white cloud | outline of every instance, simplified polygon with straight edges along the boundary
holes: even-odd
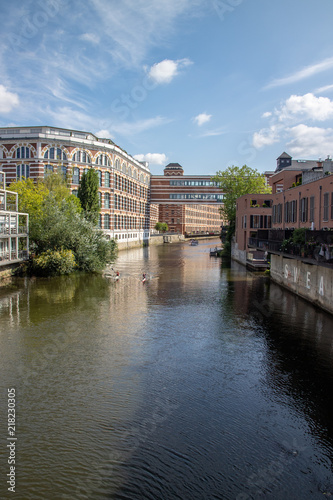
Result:
[[[100,39],[96,34],[92,33],[86,33],[81,35],[80,35],[79,39],[85,41],[89,42],[95,45],[99,44],[100,40]]]
[[[111,133],[107,130],[105,129],[101,129],[103,130],[99,130],[95,135],[99,138],[108,139],[113,139],[113,137]]]
[[[318,94],[333,90],[333,84],[329,85],[327,85],[319,88],[314,91],[315,94]]]
[[[4,85],[0,85],[0,113],[7,113],[11,111],[15,107],[19,105],[19,99],[18,95],[7,90],[7,89]]]
[[[262,114],[262,118],[267,118],[272,116],[272,112],[265,112]]]
[[[286,144],[291,155],[299,157],[313,156],[318,157],[325,157],[329,154],[332,154],[333,146],[333,129],[331,128],[310,127],[304,124],[300,124],[287,130],[293,139]]]
[[[271,145],[279,141],[280,139],[279,132],[278,128],[274,125],[270,126],[272,127],[262,129],[258,132],[253,133],[253,146],[258,149],[259,149],[265,146]]]
[[[274,87],[286,85],[292,83],[294,83],[327,70],[333,68],[333,57],[320,61],[322,62],[312,65],[306,67],[286,77],[274,80],[263,88],[267,89]]]
[[[277,142],[282,138],[287,139],[292,133],[292,131],[297,132],[297,126],[306,127],[305,121],[312,122],[321,122],[333,119],[333,101],[326,97],[317,97],[311,93],[303,95],[292,95],[287,99],[269,115],[265,112],[263,117],[270,117],[270,125],[253,134],[253,146],[259,149],[265,146],[271,145]],[[308,129],[319,130],[326,130],[313,127],[307,127]],[[305,130],[301,128],[298,130]]]
[[[205,123],[209,122],[212,116],[206,113],[202,113],[198,115],[194,118],[194,120],[198,126],[201,126]]]
[[[179,70],[193,63],[190,60],[185,58],[186,59],[176,60],[177,61],[166,59],[153,65],[150,69],[148,74],[151,79],[158,84],[162,84],[169,83],[173,80],[173,78],[179,74]]]
[[[333,118],[333,103],[328,97],[316,97],[311,92],[302,96],[296,95],[291,95],[285,102],[281,109],[276,111],[275,113],[279,121],[283,121],[300,118],[322,121]]]
[[[134,155],[134,158],[141,162],[146,161],[150,164],[157,165],[165,165],[167,161],[167,158],[165,154],[157,153],[148,153],[146,154],[140,154]]]

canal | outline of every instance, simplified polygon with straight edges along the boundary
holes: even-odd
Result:
[[[209,248],[216,242],[202,241],[196,248],[182,243],[120,252],[115,268],[120,272],[120,281],[98,275],[79,275],[49,279],[13,279],[0,287],[1,478],[0,498],[63,500],[88,499],[183,500],[230,499],[241,500],[263,498],[278,500],[321,499],[333,496],[332,458],[333,454],[333,317],[272,283],[265,276],[248,273],[235,263],[228,267],[209,255]],[[15,456],[15,494],[8,491],[9,456],[7,422],[7,388],[14,388],[16,403]],[[147,272],[147,281],[143,284],[140,277]]]

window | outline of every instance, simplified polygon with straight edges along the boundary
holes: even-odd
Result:
[[[115,164],[115,168],[119,170],[120,170],[120,164],[119,159],[116,159]]]
[[[50,147],[44,154],[44,158],[47,159],[67,160],[67,155],[60,149],[62,148],[58,148]]]
[[[66,180],[67,176],[67,168],[65,166],[61,166],[61,173],[64,179]]]
[[[28,147],[20,147],[16,149],[16,158],[19,159],[30,158],[30,151]]]
[[[324,193],[324,206],[323,221],[328,221],[329,215],[329,193]]]
[[[110,195],[109,193],[105,193],[104,196],[104,208],[110,208]]]
[[[99,185],[101,188],[102,184],[102,171],[98,170],[97,173],[98,171]]]
[[[45,165],[44,168],[44,176],[46,176],[53,172],[53,165]]]
[[[17,180],[21,180],[23,178],[29,178],[30,176],[30,169],[29,165],[21,164],[23,165],[17,165]]]
[[[74,167],[73,170],[72,180],[72,184],[74,184],[78,185],[80,180],[80,172],[78,167]]]
[[[306,197],[307,198],[302,198],[300,202],[300,218],[301,222],[307,222],[308,218],[308,198]]]
[[[104,229],[110,229],[110,219],[109,214],[104,214]]]
[[[82,163],[91,163],[91,159],[89,155],[84,151],[77,151],[73,156],[73,161],[79,162]]]
[[[78,190],[72,190],[72,194],[77,197],[78,195]]]
[[[100,192],[98,193],[99,197],[99,207],[103,206],[102,205],[102,193]]]
[[[104,186],[106,187],[110,187],[110,172],[105,172],[104,175]]]
[[[105,154],[100,154],[96,159],[96,164],[97,164],[110,167],[111,165],[110,161],[107,155]]]
[[[314,216],[315,202],[315,198],[316,197],[312,196],[310,198],[310,211],[309,220],[310,222],[314,222]]]

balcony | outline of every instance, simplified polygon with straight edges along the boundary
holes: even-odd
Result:
[[[266,251],[272,254],[280,255],[295,259],[302,260],[305,262],[320,265],[333,265],[333,231],[316,231],[306,230],[296,233],[294,232],[299,230],[261,230],[257,232],[257,237],[250,237],[248,241],[248,246],[256,250]]]

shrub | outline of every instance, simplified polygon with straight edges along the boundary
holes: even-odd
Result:
[[[74,271],[76,266],[74,254],[71,250],[59,249],[61,250],[48,250],[42,253],[38,256],[32,260],[32,272],[39,276],[52,276],[69,274]]]

